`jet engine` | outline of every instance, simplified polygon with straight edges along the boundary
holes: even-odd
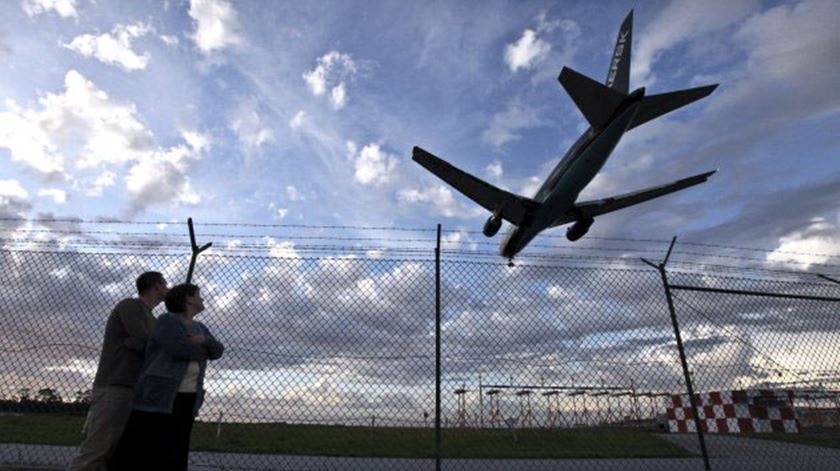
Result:
[[[493,214],[495,215],[490,216],[484,225],[483,230],[483,234],[487,237],[493,237],[499,230],[502,224],[502,219],[500,215]]]
[[[567,229],[566,234],[567,239],[572,242],[576,241],[585,235],[588,231],[594,220],[593,218],[584,218],[577,221],[577,222]]]

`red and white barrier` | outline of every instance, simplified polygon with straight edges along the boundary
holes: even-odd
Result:
[[[695,394],[700,422],[704,432],[713,433],[799,433],[799,426],[792,403],[793,393],[789,391],[763,390],[737,390],[733,391],[720,391]],[[667,408],[669,431],[675,433],[696,432],[694,416],[688,394],[671,395],[672,407]]]

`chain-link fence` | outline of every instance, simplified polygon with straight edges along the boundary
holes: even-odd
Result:
[[[797,469],[833,469],[840,464],[840,284],[811,275],[727,272],[675,264],[665,286],[658,270],[626,260],[608,267],[576,264],[504,263],[444,255],[440,264],[440,435],[436,435],[436,263],[433,251],[408,257],[373,251],[351,256],[301,256],[291,245],[275,244],[266,256],[201,255],[194,278],[209,306],[199,317],[227,347],[223,358],[209,365],[205,385],[208,394],[193,434],[191,464],[195,469],[392,470],[625,469]],[[185,277],[190,255],[0,249],[0,463],[66,466],[79,444],[107,316],[118,299],[132,296],[133,279],[144,270],[161,271],[172,284]],[[691,407],[665,292],[671,292],[697,403]],[[707,465],[700,450],[697,423],[707,443]]]

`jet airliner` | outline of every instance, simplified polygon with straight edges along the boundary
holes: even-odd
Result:
[[[491,237],[497,234],[504,219],[514,226],[501,245],[501,256],[511,259],[542,231],[552,227],[573,223],[566,231],[567,240],[576,241],[585,235],[596,217],[705,182],[716,170],[706,172],[659,186],[597,200],[577,201],[578,195],[598,173],[626,131],[709,95],[718,84],[660,94],[646,95],[644,86],[628,94],[633,13],[632,9],[623,22],[619,32],[604,85],[565,66],[557,79],[587,120],[590,126],[570,148],[542,185],[533,198],[512,194],[459,169],[419,147],[413,148],[413,160],[492,213],[483,227],[484,236]]]

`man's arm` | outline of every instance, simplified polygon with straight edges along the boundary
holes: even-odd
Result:
[[[123,346],[127,349],[142,353],[145,349],[150,333],[147,327],[146,318],[146,311],[138,302],[125,300],[119,303],[114,310],[117,317],[128,336],[123,341]]]

